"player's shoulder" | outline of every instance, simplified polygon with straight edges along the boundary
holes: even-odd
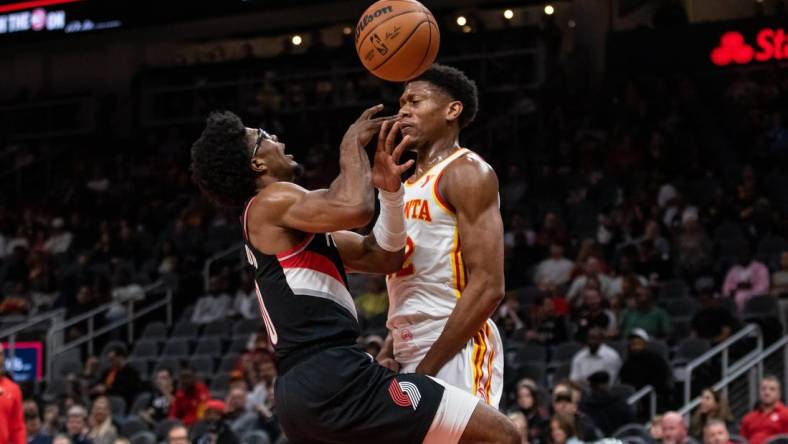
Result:
[[[491,165],[487,162],[477,153],[466,149],[466,153],[460,156],[449,164],[446,168],[444,172],[445,179],[450,183],[452,187],[473,188],[488,186],[493,186],[497,192],[498,184],[497,176]]]
[[[275,182],[266,186],[255,195],[252,205],[250,207],[250,211],[258,216],[273,216],[284,211],[291,205],[305,194],[307,190],[300,186],[291,182]]]

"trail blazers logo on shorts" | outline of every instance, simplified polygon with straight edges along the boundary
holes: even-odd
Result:
[[[417,409],[421,396],[420,392],[416,385],[410,382],[400,382],[393,378],[389,386],[389,393],[393,401],[397,406],[404,407],[412,407],[414,411]]]

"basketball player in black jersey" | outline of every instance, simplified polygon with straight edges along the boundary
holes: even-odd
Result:
[[[347,289],[345,267],[362,271],[371,268],[397,271],[401,266],[404,243],[404,221],[400,176],[411,163],[398,164],[399,156],[409,142],[407,137],[395,147],[399,128],[395,118],[372,118],[382,109],[381,105],[368,109],[347,129],[340,146],[340,174],[327,189],[308,191],[291,182],[299,165],[285,151],[285,145],[261,129],[245,128],[239,118],[230,112],[214,113],[208,118],[205,130],[192,147],[192,167],[195,180],[205,194],[219,205],[243,207],[244,244],[248,261],[255,272],[255,283],[263,320],[276,352],[279,370],[275,388],[275,402],[283,430],[291,443],[399,443],[519,443],[515,428],[506,417],[469,394],[425,375],[397,374],[375,362],[356,342],[360,332],[353,301]],[[381,213],[372,235],[362,236],[344,230],[365,226],[374,214],[373,180],[380,191]],[[378,133],[378,141],[373,169],[364,148]]]

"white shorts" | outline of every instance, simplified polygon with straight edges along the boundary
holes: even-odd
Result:
[[[423,441],[423,444],[456,444],[461,437],[480,399],[464,391],[450,385],[436,378],[431,378],[445,388],[441,401],[432,423]]]
[[[484,328],[477,333],[456,356],[446,363],[443,367],[435,376],[439,379],[479,398],[489,405],[498,409],[503,389],[503,346],[497,327],[492,321],[488,319]],[[395,356],[401,366],[400,373],[413,373],[436,338],[432,339],[425,345],[424,336],[440,334],[442,327],[434,322],[423,325],[406,327],[410,335],[398,335],[400,329],[392,332],[395,338],[400,337],[400,343],[398,348],[395,340]],[[398,353],[396,348],[405,349],[409,353]],[[407,343],[403,344],[403,336]],[[412,344],[419,344],[415,348]],[[416,348],[418,352],[413,353]]]

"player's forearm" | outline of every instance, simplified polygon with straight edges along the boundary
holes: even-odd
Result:
[[[418,367],[416,372],[434,376],[445,364],[461,351],[468,341],[482,329],[485,323],[492,315],[503,297],[503,291],[495,289],[494,285],[489,286],[480,282],[475,283],[470,279],[468,285],[463,292],[447,322],[442,333],[432,346]]]
[[[328,194],[340,204],[344,204],[356,207],[367,212],[374,212],[374,191],[372,185],[370,163],[363,146],[359,146],[356,140],[343,141],[340,150],[340,173],[329,187]]]

